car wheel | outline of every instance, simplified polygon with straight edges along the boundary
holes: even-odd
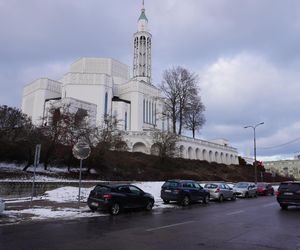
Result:
[[[245,198],[249,198],[249,193],[247,191],[245,194]]]
[[[274,191],[273,192],[272,190],[271,195],[274,196]]]
[[[120,205],[118,203],[114,203],[111,207],[110,210],[110,214],[113,215],[118,215],[120,213],[121,209]]]
[[[288,209],[288,205],[284,204],[280,204],[281,209],[283,210],[287,210]]]
[[[184,197],[181,203],[183,206],[188,206],[190,203],[190,198],[188,196],[184,196]]]
[[[224,199],[223,195],[220,195],[219,200],[219,202],[223,202],[224,200]]]
[[[163,199],[163,203],[168,204],[169,204],[170,201],[168,200]]]
[[[236,199],[236,195],[234,193],[231,199],[231,200],[235,201]]]
[[[89,207],[92,212],[94,212],[98,209],[94,207]]]
[[[204,199],[203,197],[203,202],[204,204],[208,204],[209,202],[209,195],[205,195]]]
[[[256,192],[255,191],[254,197],[257,198],[258,196]]]
[[[151,211],[153,207],[154,203],[152,201],[148,201],[146,207],[144,208],[148,211]]]

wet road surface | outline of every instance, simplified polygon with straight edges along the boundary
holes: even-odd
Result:
[[[197,204],[184,208],[154,210],[150,212],[127,212],[115,217],[108,216],[64,221],[38,222],[0,227],[0,249],[113,249],[185,249],[288,249],[300,250],[300,208],[291,208],[287,211],[282,211],[276,201],[275,197],[270,196],[248,199],[239,199],[235,201],[227,201],[220,204],[212,201],[209,205]]]

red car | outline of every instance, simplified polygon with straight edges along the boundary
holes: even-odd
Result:
[[[260,195],[274,195],[274,189],[271,184],[265,183],[257,183],[257,194]]]

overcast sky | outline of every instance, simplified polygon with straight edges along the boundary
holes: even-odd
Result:
[[[178,65],[185,67],[199,75],[202,100],[206,107],[205,115],[208,122],[201,131],[199,137],[204,139],[227,138],[232,146],[236,147],[241,155],[253,154],[253,129],[244,129],[244,125],[254,125],[261,122],[266,123],[256,128],[257,140],[257,156],[290,157],[300,153],[300,111],[300,0],[145,0],[146,13],[153,38],[152,65],[154,85],[160,83],[163,70]],[[132,36],[136,29],[142,0],[0,0],[0,105],[4,104],[21,108],[22,87],[40,77],[46,77],[57,80],[68,70],[69,64],[83,56],[102,57],[111,57],[132,66]]]

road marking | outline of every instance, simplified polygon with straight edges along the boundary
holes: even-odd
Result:
[[[196,221],[187,221],[185,222],[172,224],[164,226],[153,228],[148,229],[145,231],[149,232],[153,231],[167,228],[174,227],[186,224],[189,224],[194,222]]]
[[[232,215],[239,214],[244,212],[244,210],[237,210],[239,211],[230,212],[232,213],[228,213],[225,215]]]
[[[274,202],[272,203],[271,203],[263,205],[263,207],[267,207],[276,205],[278,203]]]

